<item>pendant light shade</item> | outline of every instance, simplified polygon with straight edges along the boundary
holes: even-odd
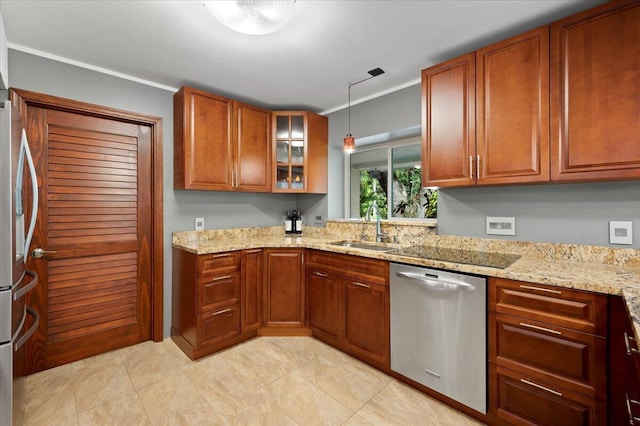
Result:
[[[376,68],[369,71],[370,76],[361,80],[357,81],[353,83],[349,83],[348,88],[348,134],[344,137],[343,142],[343,151],[347,153],[352,153],[355,149],[355,138],[352,136],[350,127],[351,119],[351,110],[350,91],[352,86],[363,82],[379,75],[383,74],[385,72],[380,68]]]

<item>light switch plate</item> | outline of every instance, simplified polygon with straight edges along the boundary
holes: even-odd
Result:
[[[515,217],[486,217],[486,234],[491,235],[505,235],[516,236]]]
[[[204,230],[204,218],[195,218],[194,222],[194,226],[196,231],[200,231]]]
[[[632,221],[609,221],[609,242],[613,244],[633,245],[632,230]]]

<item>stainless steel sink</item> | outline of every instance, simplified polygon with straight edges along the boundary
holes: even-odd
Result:
[[[354,241],[349,241],[345,240],[343,241],[331,242],[330,245],[333,245],[343,247],[360,249],[378,251],[385,252],[394,250],[394,248],[390,247],[372,244]]]

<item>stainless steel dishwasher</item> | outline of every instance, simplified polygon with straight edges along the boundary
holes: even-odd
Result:
[[[482,413],[487,413],[486,295],[486,278],[392,263],[390,270],[390,323],[391,369],[407,377]]]

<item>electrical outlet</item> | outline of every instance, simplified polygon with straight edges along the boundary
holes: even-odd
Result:
[[[633,245],[632,230],[632,221],[609,221],[609,242],[613,244]]]
[[[194,226],[196,231],[200,231],[204,230],[204,218],[200,218],[202,217],[198,218],[195,218],[194,222]]]
[[[319,225],[323,225],[324,223],[322,215],[316,215],[314,220],[314,224]]]
[[[515,217],[486,217],[486,234],[491,235],[505,235],[516,236]]]

